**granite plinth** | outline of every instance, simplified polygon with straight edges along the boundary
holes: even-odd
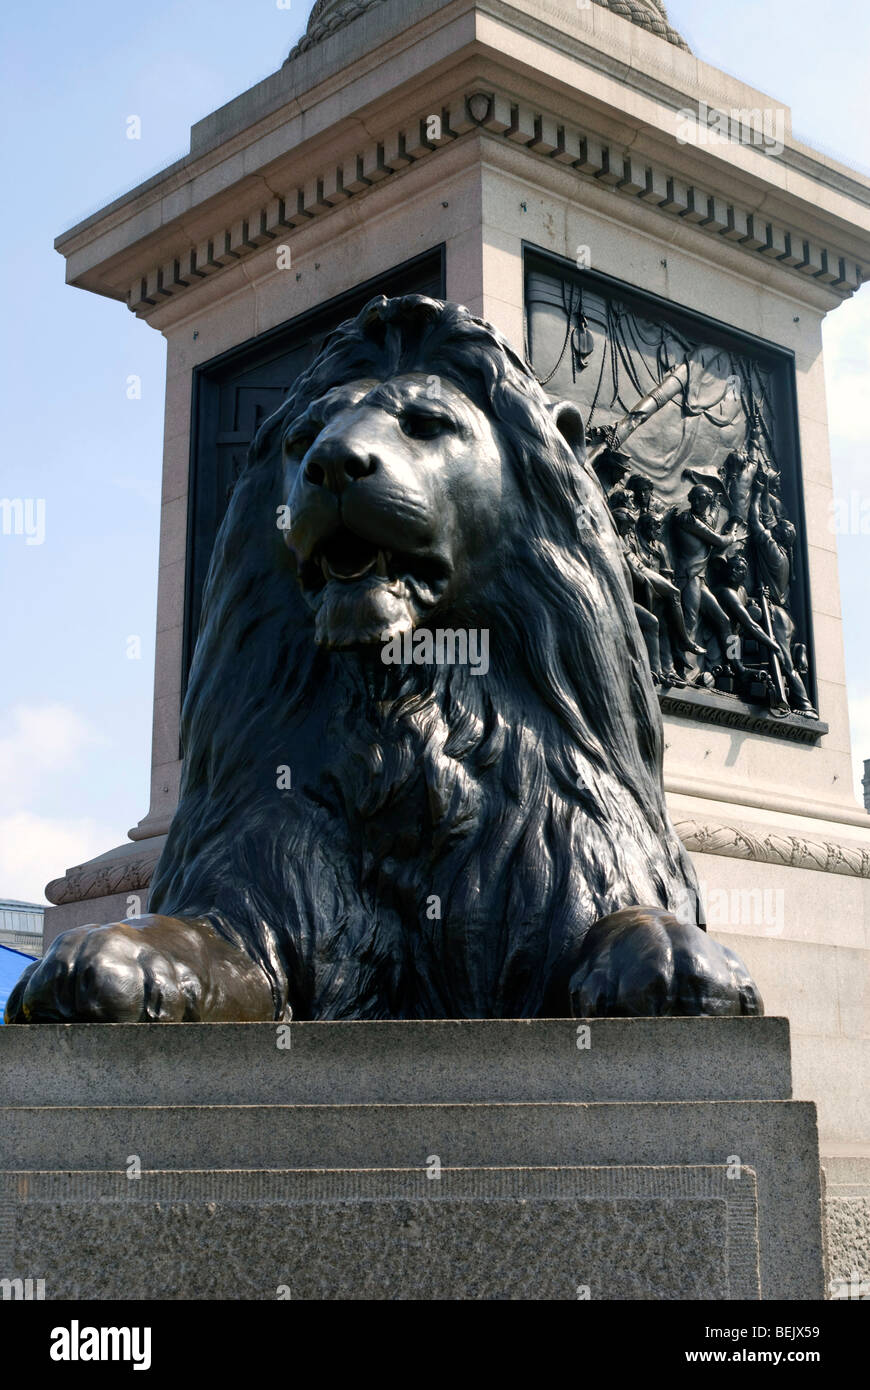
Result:
[[[818,1146],[814,1105],[790,1100],[788,1025],[779,1019],[642,1019],[329,1024],[259,1025],[79,1025],[0,1029],[0,1277],[45,1278],[48,1298],[566,1298],[655,1299],[824,1297]]]
[[[42,1025],[36,1029],[14,1027],[0,1031],[0,1104],[21,1106],[278,1104],[407,1102],[600,1101],[788,1099],[792,1092],[787,1019],[778,1018],[674,1018],[670,1019],[390,1021],[274,1024]]]
[[[723,1167],[688,1167],[444,1169],[437,1179],[419,1168],[383,1170],[149,1173],[134,1182],[119,1174],[30,1174],[12,1208],[14,1249],[5,1254],[11,1269],[40,1269],[48,1298],[128,1300],[142,1295],[157,1299],[344,1300],[544,1299],[693,1300],[759,1299],[757,1190],[751,1169],[734,1182]],[[13,1185],[19,1186],[21,1175],[0,1176],[0,1204]],[[122,1234],[125,1254],[118,1260],[115,1243]]]

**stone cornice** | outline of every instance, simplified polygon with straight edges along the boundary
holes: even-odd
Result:
[[[592,132],[498,92],[471,92],[448,101],[440,110],[422,112],[381,139],[363,145],[337,163],[323,155],[304,182],[257,204],[231,222],[216,222],[211,233],[194,244],[180,245],[174,256],[145,268],[129,289],[128,306],[143,317],[169,298],[191,292],[198,283],[272,244],[292,244],[292,231],[325,216],[348,200],[368,194],[375,187],[473,131],[524,150],[542,161],[554,161],[582,181],[593,181],[617,200],[638,199],[667,219],[683,222],[712,239],[724,239],[751,258],[762,258],[847,298],[862,282],[861,268],[837,246],[807,236],[799,225],[774,222],[756,210],[719,194],[714,186],[691,184],[664,163],[652,163],[607,143]],[[432,115],[440,122],[440,133],[433,135]]]
[[[765,205],[774,220],[796,222],[801,238],[827,245],[835,241],[847,259],[868,260],[870,181],[791,139],[787,109],[783,152],[771,157],[732,143],[720,150],[695,151],[693,161],[675,142],[677,112],[696,109],[701,99],[723,108],[772,106],[772,100],[596,6],[580,12],[550,0],[457,0],[443,6],[424,0],[412,24],[399,0],[383,0],[350,44],[339,35],[323,41],[328,60],[306,54],[198,124],[191,133],[191,153],[59,237],[54,245],[68,259],[69,282],[115,298],[124,298],[131,274],[147,270],[147,254],[162,256],[164,246],[178,241],[184,223],[198,243],[201,225],[258,181],[282,192],[284,176],[309,154],[318,162],[317,144],[328,139],[340,158],[349,122],[385,140],[391,122],[451,70],[452,82],[441,101],[456,93],[473,59],[472,82],[579,127],[589,123],[656,165],[678,179],[692,163],[699,180],[723,186],[734,196],[745,184],[747,210]],[[819,187],[831,193],[820,200]]]
[[[673,813],[674,827],[686,849],[697,854],[707,854],[793,868],[870,879],[870,850],[844,845],[821,837],[796,835],[783,831],[752,831],[743,826],[703,820],[680,813]],[[85,901],[127,892],[143,892],[147,890],[163,846],[163,837],[138,851],[113,860],[96,860],[70,869],[64,877],[50,882],[45,889],[46,898],[55,905]]]

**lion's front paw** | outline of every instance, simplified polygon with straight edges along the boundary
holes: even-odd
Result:
[[[611,914],[595,923],[585,939],[579,962],[571,981],[571,1004],[574,1017],[679,1016],[763,1015],[763,1003],[744,963],[734,952],[718,943],[696,926],[681,923],[674,915],[658,907],[634,907]]]
[[[102,926],[82,926],[65,932],[54,941],[44,957],[28,969],[11,992],[6,1011],[6,1023],[72,1022],[176,1022],[199,1017],[203,985],[196,972],[170,951],[172,933],[157,925],[170,919],[149,917]]]

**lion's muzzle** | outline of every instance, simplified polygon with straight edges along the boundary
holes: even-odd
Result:
[[[322,645],[341,648],[372,644],[414,627],[437,604],[449,581],[452,567],[444,549],[438,545],[439,519],[435,502],[412,460],[394,449],[361,446],[353,429],[340,429],[337,422],[322,431],[300,461],[287,496],[291,522],[284,538],[296,557],[298,579],[305,598],[316,615],[315,640]]]

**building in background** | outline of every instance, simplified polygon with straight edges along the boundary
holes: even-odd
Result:
[[[16,900],[0,900],[0,1024],[3,1020],[3,1012],[9,993],[22,972],[31,961],[40,957],[43,952],[43,936],[44,906]]]
[[[10,947],[34,958],[40,957],[43,953],[43,930],[45,906],[17,900],[0,900],[0,945]]]

